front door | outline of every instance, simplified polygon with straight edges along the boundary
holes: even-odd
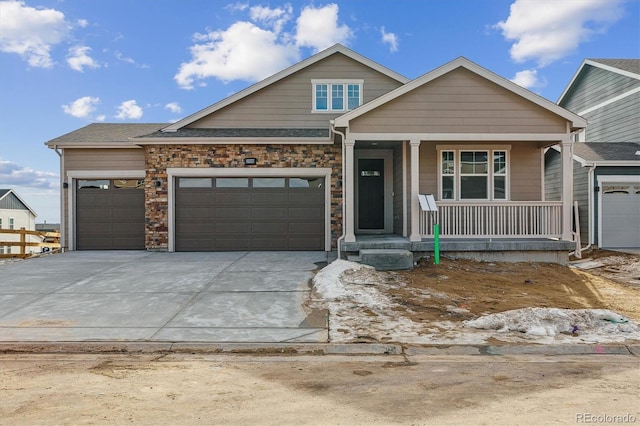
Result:
[[[381,230],[385,228],[385,198],[384,159],[368,158],[362,158],[358,160],[358,227],[362,230]]]

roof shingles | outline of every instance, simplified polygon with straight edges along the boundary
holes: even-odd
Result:
[[[595,143],[582,142],[574,144],[574,155],[590,162],[609,161],[636,161],[640,164],[640,155],[636,155],[636,152],[640,152],[640,143],[634,142],[601,142]]]

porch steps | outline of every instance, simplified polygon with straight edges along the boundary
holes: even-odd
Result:
[[[412,251],[401,249],[361,249],[359,252],[360,263],[372,266],[377,270],[383,271],[386,270],[405,270],[412,269],[414,264],[413,255]]]

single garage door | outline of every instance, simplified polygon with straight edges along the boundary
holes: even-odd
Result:
[[[292,177],[217,177],[213,178],[177,178],[175,208],[175,239],[177,251],[273,250],[324,250],[325,238],[325,190],[323,177],[304,178]]]
[[[145,226],[144,185],[142,179],[101,179],[99,180],[77,180],[76,199],[76,232],[75,237],[77,250],[117,250],[121,249],[134,250],[145,249]]]
[[[604,248],[640,248],[640,184],[624,183],[608,183],[602,185],[602,242],[601,246]]]

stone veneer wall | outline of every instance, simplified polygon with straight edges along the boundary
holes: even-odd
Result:
[[[331,247],[335,248],[342,229],[342,190],[338,182],[342,180],[341,155],[341,145],[271,145],[150,145],[145,147],[145,167],[146,171],[145,202],[146,219],[145,243],[147,250],[168,250],[168,193],[167,168],[263,168],[293,168],[297,167],[312,168],[332,168],[331,183]],[[257,166],[244,166],[244,160],[247,156],[257,158]],[[156,186],[155,181],[161,182],[161,186]]]

